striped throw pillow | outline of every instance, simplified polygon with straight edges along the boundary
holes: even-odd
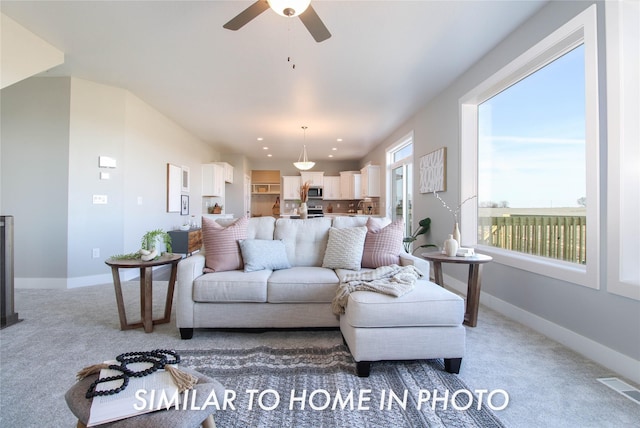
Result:
[[[399,219],[382,228],[379,227],[379,222],[373,218],[369,218],[367,225],[367,230],[362,258],[362,267],[369,268],[376,268],[400,263],[400,254],[403,250],[404,228],[404,223],[403,219]]]
[[[223,227],[214,220],[203,216],[202,221],[202,230],[203,242],[205,250],[205,268],[202,270],[206,273],[226,271],[243,269],[243,261],[239,244],[239,240],[247,238],[247,231],[248,219],[243,217],[227,227]]]

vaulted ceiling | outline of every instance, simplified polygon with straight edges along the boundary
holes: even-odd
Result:
[[[317,44],[298,18],[284,18],[269,9],[238,31],[223,30],[223,25],[254,2],[245,1],[1,1],[0,11],[65,53],[65,63],[43,74],[53,76],[73,76],[127,89],[194,134],[224,152],[244,153],[251,158],[264,156],[267,145],[274,159],[296,160],[303,140],[302,126],[309,126],[305,136],[310,158],[317,159],[333,154],[336,159],[359,159],[529,17],[542,7],[547,0],[519,1],[339,1],[312,0],[312,5],[333,36]]]

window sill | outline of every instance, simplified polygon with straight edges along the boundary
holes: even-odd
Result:
[[[559,260],[507,250],[481,245],[473,246],[477,252],[493,256],[494,262],[534,273],[540,275],[595,289],[599,289],[598,278],[588,274],[587,266]]]

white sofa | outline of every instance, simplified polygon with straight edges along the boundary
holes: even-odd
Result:
[[[241,270],[207,273],[202,273],[206,263],[204,251],[182,260],[178,266],[176,293],[177,326],[183,339],[191,339],[195,328],[280,328],[341,327],[345,340],[358,362],[359,375],[368,374],[370,361],[427,358],[445,358],[448,371],[457,373],[464,353],[465,330],[462,326],[464,309],[462,298],[425,279],[417,280],[414,290],[398,298],[371,292],[359,291],[350,295],[345,314],[340,317],[333,313],[331,304],[343,276],[351,270],[322,268],[330,228],[365,226],[368,218],[343,216],[334,218],[292,219],[265,217],[249,218],[246,239],[282,239],[291,268],[272,271],[267,269],[248,273]],[[425,278],[429,277],[429,262],[403,252],[400,256],[400,265],[413,265],[421,271]],[[384,313],[402,313],[393,320],[385,319]],[[404,337],[388,343],[378,339]],[[404,351],[400,345],[404,340],[411,351]],[[228,226],[232,221],[218,220],[219,225]],[[389,343],[395,348],[380,352]],[[422,345],[413,338],[416,333],[415,339],[429,340]],[[429,315],[434,313],[446,315],[440,317]],[[381,316],[372,316],[379,311]]]

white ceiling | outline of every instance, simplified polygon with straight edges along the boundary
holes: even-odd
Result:
[[[263,146],[269,147],[274,159],[297,160],[303,139],[302,125],[307,125],[306,139],[310,159],[318,160],[333,153],[336,159],[360,159],[431,98],[436,95],[543,5],[547,0],[519,1],[346,1],[312,0],[312,5],[332,34],[332,38],[316,44],[298,18],[283,18],[269,9],[238,31],[223,30],[223,25],[254,1],[88,1],[32,2],[3,0],[0,4],[2,12],[65,53],[65,63],[45,74],[55,76],[70,75],[127,89],[205,141],[214,145],[222,152],[244,153],[250,158],[266,156]]]

